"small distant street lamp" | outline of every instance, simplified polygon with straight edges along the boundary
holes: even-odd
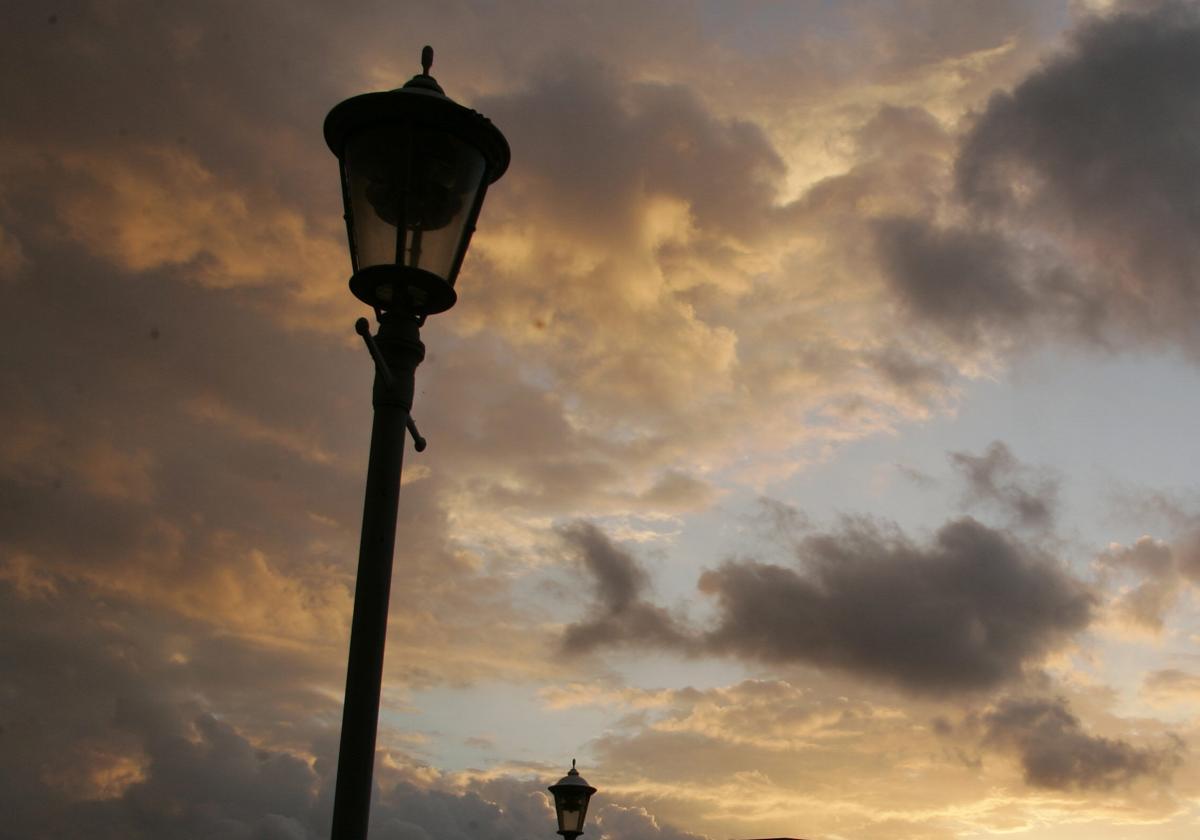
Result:
[[[583,833],[583,827],[590,798],[597,790],[586,782],[578,772],[573,758],[572,766],[567,775],[548,788],[554,797],[558,826],[557,833],[567,840],[573,840]]]
[[[450,100],[429,73],[434,53],[427,45],[422,52],[422,72],[398,90],[357,95],[335,106],[324,122],[324,136],[339,163],[353,274],[349,283],[352,294],[372,308],[380,327],[373,337],[366,317],[355,323],[376,365],[373,398],[374,412],[350,643],[332,825],[332,840],[365,840],[367,833],[405,429],[411,432],[417,452],[426,447],[411,417],[416,369],[426,353],[418,332],[427,316],[448,310],[456,301],[455,283],[488,187],[505,172],[511,156],[505,136],[483,116]]]

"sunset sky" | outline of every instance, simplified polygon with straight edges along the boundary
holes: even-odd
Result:
[[[555,828],[546,789],[575,759],[597,794],[584,837],[593,840],[865,839],[1182,840],[1200,832],[1200,15],[1196,2],[873,0],[869,2],[154,2],[5,2],[0,26],[0,838],[315,840],[328,835],[370,421],[372,365],[352,325],[367,310],[352,297],[336,162],[321,136],[325,113],[346,96],[403,85],[432,43],[433,74],[451,97],[487,115],[509,138],[513,164],[489,193],[452,310],[428,319],[414,415],[430,447],[405,459],[381,718],[372,840],[549,840]]]

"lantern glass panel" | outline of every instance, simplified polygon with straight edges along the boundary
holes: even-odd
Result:
[[[451,274],[484,177],[485,163],[481,152],[447,133],[404,124],[381,124],[356,132],[347,140],[344,161],[353,234],[354,271],[381,265],[402,265],[430,272],[453,285]]]
[[[560,823],[559,828],[560,831],[576,833],[576,832],[582,833],[583,809],[578,801],[569,804],[565,803],[559,812]]]

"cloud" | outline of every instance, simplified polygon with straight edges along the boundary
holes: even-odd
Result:
[[[1033,313],[1034,301],[1021,282],[1014,251],[1005,239],[993,233],[957,227],[938,228],[920,219],[909,217],[892,217],[878,220],[874,225],[875,242],[884,276],[892,292],[914,318],[931,323],[963,345],[974,346],[998,328],[1019,328]]]
[[[1,796],[7,829],[21,836],[162,837],[219,834],[247,838],[271,814],[301,816],[318,780],[303,755],[309,738],[322,729],[313,720],[337,708],[317,690],[323,665],[312,656],[285,650],[265,650],[172,614],[169,609],[147,609],[118,595],[91,596],[86,586],[59,578],[52,589],[30,591],[0,583],[0,653],[6,661],[3,733],[5,748],[0,754],[0,772],[9,782]],[[237,731],[233,720],[273,746],[259,750]],[[215,717],[206,707],[210,698],[218,699],[223,717]]]
[[[1086,588],[1038,551],[966,517],[943,525],[930,545],[916,546],[902,536],[861,521],[851,521],[841,532],[810,537],[802,542],[796,568],[733,559],[700,577],[700,589],[716,600],[719,618],[703,639],[707,650],[779,664],[802,663],[838,669],[926,693],[988,689],[1015,678],[1090,622],[1093,598]]]
[[[27,266],[27,262],[21,242],[0,223],[0,283],[6,284],[14,281],[23,273]]]
[[[1009,92],[995,94],[963,142],[956,164],[957,191],[973,214],[1011,231],[1014,239],[1052,241],[1061,254],[1073,262],[1067,297],[1083,303],[1111,336],[1150,343],[1177,342],[1196,352],[1200,253],[1198,202],[1200,195],[1200,146],[1193,141],[1200,124],[1200,110],[1191,83],[1200,73],[1200,16],[1194,4],[1167,2],[1145,13],[1118,14],[1084,23],[1068,48]],[[983,281],[997,313],[1021,332],[1032,301],[984,272]],[[1064,309],[1064,298],[1045,282],[1030,291],[1037,308]],[[960,308],[970,313],[969,298]]]
[[[323,665],[307,651],[264,650],[199,624],[185,625],[169,610],[150,611],[117,596],[92,597],[84,586],[61,580],[54,591],[24,592],[0,575],[0,652],[5,664],[0,775],[7,780],[0,792],[6,830],[15,836],[128,838],[221,837],[236,840],[317,840],[329,834],[340,703],[321,687]],[[372,826],[381,836],[470,838],[481,835],[516,840],[553,831],[553,811],[544,788],[553,772],[546,768],[539,779],[502,773],[488,780],[452,777],[414,763],[405,754],[383,749],[378,764]],[[597,825],[608,808],[615,809],[608,835],[621,840],[636,840],[639,823],[666,838],[683,837],[646,810],[622,817],[632,805],[608,791],[596,812]]]
[[[663,700],[670,704],[668,710],[653,722],[656,732],[698,735],[715,742],[749,746],[772,753],[800,752],[848,738],[872,729],[882,731],[891,726],[903,727],[908,717],[900,708],[883,703],[825,695],[810,684],[802,687],[783,680],[745,680],[731,686],[702,691],[692,690],[673,692]]]
[[[95,597],[118,597],[136,612],[169,610],[175,617],[172,633],[193,634],[198,625],[248,644],[305,651],[323,669],[312,680],[335,695],[341,688],[370,420],[370,362],[346,321],[346,340],[283,327],[245,302],[240,289],[217,290],[175,281],[169,274],[123,275],[77,246],[54,247],[38,240],[30,249],[31,274],[11,289],[0,327],[15,351],[0,368],[0,422],[6,430],[0,451],[0,568],[36,568],[38,576],[12,572],[29,591],[68,583],[87,586]],[[627,507],[637,495],[633,487],[584,492],[586,467],[599,448],[595,437],[562,439],[561,413],[547,412],[561,424],[543,426],[535,392],[512,391],[512,403],[525,406],[530,438],[512,444],[530,457],[503,461],[496,444],[511,428],[498,422],[481,441],[458,432],[477,416],[466,410],[447,423],[458,446],[425,428],[439,456],[436,473],[403,488],[394,579],[398,593],[422,592],[421,599],[396,596],[391,617],[389,679],[397,687],[508,669],[556,667],[541,654],[547,643],[526,629],[531,613],[511,623],[504,575],[495,571],[507,556],[499,551],[483,560],[471,527],[451,528],[451,517],[468,510],[458,488],[468,482],[522,476],[566,474],[546,495],[565,505],[619,494]],[[492,381],[499,392],[519,379],[511,370]],[[478,371],[485,379],[504,366],[497,363]],[[475,654],[507,635],[487,656]],[[532,497],[525,510],[544,511]],[[576,442],[581,458],[569,458]],[[474,467],[454,471],[465,460]]]
[[[1200,111],[1188,82],[1200,72],[1200,15],[1192,3],[1149,3],[1101,17],[1085,17],[1066,45],[1008,91],[995,92],[957,140],[952,187],[933,189],[924,201],[873,213],[866,219],[880,279],[912,324],[950,342],[956,354],[1011,354],[1045,342],[1068,340],[1092,347],[1179,346],[1194,356],[1200,351],[1197,237],[1200,149],[1191,139],[1200,125]],[[882,117],[886,130],[911,139],[922,136],[919,120]],[[926,126],[923,143],[938,147]]]
[[[563,675],[586,682],[602,664],[546,650],[546,609],[528,595],[565,547],[597,584],[590,612],[566,634],[575,651],[611,644],[716,653],[714,628],[694,628],[652,601],[650,576],[627,545],[581,524],[556,533],[550,523],[593,517],[692,513],[709,507],[730,482],[795,470],[820,443],[868,435],[947,404],[967,365],[962,346],[1035,321],[1028,255],[989,251],[1012,218],[960,219],[946,209],[958,114],[982,89],[1010,76],[1034,48],[1038,4],[971,4],[950,13],[920,1],[872,10],[812,6],[750,16],[688,4],[581,11],[515,3],[500,18],[468,5],[432,10],[373,3],[350,14],[303,2],[282,19],[268,6],[78,5],[12,18],[0,56],[0,96],[13,129],[0,138],[0,328],[5,350],[0,368],[0,632],[5,662],[1,810],[19,835],[323,837],[369,424],[369,365],[354,335],[334,160],[320,141],[320,119],[344,94],[396,85],[415,71],[420,42],[398,45],[396,31],[432,33],[446,90],[492,116],[514,142],[514,168],[489,196],[453,315],[428,323],[417,413],[432,449],[410,467],[402,496],[387,679],[391,700],[412,687]],[[405,837],[536,836],[548,826],[546,795],[512,780],[474,786],[408,768],[403,778],[381,774],[379,830]],[[797,712],[787,689],[744,686],[672,721],[679,781],[706,761],[707,731],[732,730],[741,749],[882,730],[857,701]],[[882,665],[857,637],[835,651],[774,654],[745,640],[732,657],[823,667],[854,681],[930,682],[912,661],[947,655],[892,605],[871,616],[900,628],[901,663]],[[782,578],[824,633],[835,633],[878,564],[840,574],[826,568],[799,517],[777,508],[778,539],[803,556]],[[1017,676],[1068,634],[1077,603],[1063,598],[1061,620],[1010,632],[991,614],[950,624]],[[787,777],[789,757],[778,751],[772,764],[739,763],[726,801],[748,803],[723,835],[740,837],[752,810],[819,808],[820,773],[795,802],[768,775]],[[928,598],[959,592],[963,614],[982,607],[935,573],[940,549],[886,534],[864,541],[878,562],[911,560]],[[679,837],[644,799],[595,812],[608,835]],[[988,278],[987,299],[945,304],[918,270],[962,267]],[[738,33],[713,51],[711,33],[735,19]],[[879,295],[879,253],[897,273]],[[1047,582],[1007,557],[1001,572]],[[912,300],[915,322],[895,317],[896,300]],[[1013,539],[1007,546],[1035,566],[1043,560]],[[906,241],[905,219],[930,222]],[[988,300],[1021,304],[995,314]]]
[[[642,692],[643,704],[630,689],[627,708],[637,711],[594,740],[593,751],[604,771],[591,781],[684,826],[697,816],[711,835],[754,837],[945,837],[1013,831],[1017,826],[1087,823],[1134,835],[1152,821],[1186,820],[1192,767],[1176,766],[1176,759],[1191,761],[1171,736],[1145,734],[1163,729],[1150,720],[1121,721],[1072,712],[1084,737],[1102,737],[1163,758],[1162,775],[1144,775],[1110,788],[1067,788],[1064,793],[1021,783],[1025,772],[1017,748],[1010,742],[987,743],[986,713],[1007,706],[1001,701],[974,711],[966,698],[922,697],[873,690],[867,695],[858,678],[806,671],[795,680],[753,679],[715,687]]]
[[[953,137],[929,111],[922,107],[885,104],[863,125],[854,133],[859,157],[881,159],[894,156],[897,149],[916,150],[929,154],[946,154],[953,151]]]
[[[1096,564],[1106,585],[1117,590],[1111,606],[1118,618],[1136,627],[1156,633],[1163,632],[1165,615],[1176,605],[1188,581],[1179,558],[1180,552],[1173,544],[1147,536],[1141,536],[1131,547],[1113,543],[1098,555]],[[1185,553],[1190,533],[1182,540]],[[1132,584],[1122,585],[1132,579]]]
[[[657,511],[684,512],[703,509],[709,506],[716,495],[711,485],[695,477],[676,470],[668,470],[639,498],[642,503]]]
[[[646,808],[636,806],[628,807],[613,804],[602,807],[595,816],[597,828],[606,836],[630,838],[647,838],[651,840],[702,840],[703,836],[682,830],[670,825],[661,824]]]
[[[1176,669],[1161,669],[1150,672],[1144,679],[1141,691],[1144,696],[1157,703],[1191,703],[1200,697],[1200,674]]]
[[[245,185],[218,179],[193,154],[173,148],[132,148],[110,157],[72,153],[60,159],[61,172],[51,176],[62,183],[58,213],[63,230],[98,255],[136,273],[163,267],[179,268],[181,275],[218,287],[285,283],[292,292],[306,285],[307,306],[316,298],[341,299],[340,288],[328,280],[346,271],[345,248],[323,230],[314,230],[300,211],[263,194],[252,200]]]
[[[488,97],[478,105],[507,131],[512,145],[537,164],[517,171],[505,206],[515,205],[521,218],[546,220],[560,230],[571,230],[580,246],[609,246],[638,239],[638,233],[627,226],[640,222],[646,198],[658,196],[683,201],[699,232],[752,239],[771,204],[784,166],[759,127],[749,121],[716,118],[693,91],[682,85],[628,82],[616,69],[578,56],[561,56],[541,68],[528,87],[512,95]]]
[[[1161,748],[1137,747],[1123,740],[1089,734],[1062,699],[1006,699],[984,715],[985,743],[1015,751],[1021,763],[1026,783],[1034,787],[1056,790],[1105,791],[1130,785],[1142,779],[1163,780],[1181,763],[1182,743],[1176,740]]]
[[[745,517],[746,524],[756,533],[764,534],[769,541],[790,548],[794,548],[803,535],[812,529],[812,523],[808,515],[802,510],[790,503],[766,496],[760,496],[755,499],[754,511]]]
[[[953,392],[953,373],[944,362],[904,347],[897,342],[867,354],[866,360],[896,390],[898,395],[907,398],[915,409],[920,410],[924,407],[944,404]]]
[[[566,650],[588,652],[607,647],[661,648],[685,653],[730,656],[776,664],[807,664],[894,684],[917,694],[982,691],[1019,678],[1091,621],[1095,599],[1088,588],[1039,551],[968,517],[944,524],[929,546],[915,545],[895,529],[884,529],[865,520],[849,520],[840,532],[786,538],[799,561],[795,567],[732,559],[700,576],[699,589],[715,601],[716,617],[711,627],[692,626],[646,599],[650,578],[634,556],[617,546],[592,524],[577,521],[560,532],[596,582],[592,617],[567,627],[562,641]]]
[[[1057,481],[1020,463],[1003,442],[995,441],[989,445],[982,455],[977,456],[962,452],[953,452],[949,455],[952,465],[959,470],[967,485],[967,502],[995,505],[1006,513],[1016,524],[1040,530],[1049,529],[1053,524],[1057,506]]]
[[[748,100],[697,80],[727,78],[682,44],[702,41],[697,31],[681,32],[630,64],[629,12],[616,10],[602,22],[568,12],[543,22],[557,37],[533,50],[498,48],[492,30],[431,15],[422,20],[459,46],[443,53],[449,91],[495,118],[519,150],[513,170],[493,189],[463,277],[462,301],[451,320],[427,327],[430,355],[420,379],[440,376],[464,414],[486,412],[498,422],[459,450],[480,480],[470,488],[447,468],[462,510],[515,503],[543,515],[593,515],[592,503],[694,511],[714,497],[697,483],[728,462],[780,461],[763,453],[835,432],[795,421],[828,401],[851,401],[859,429],[841,423],[836,434],[863,434],[900,416],[921,415],[951,389],[954,367],[890,335],[877,346],[843,334],[844,312],[822,314],[839,293],[821,261],[809,261],[796,239],[819,241],[854,209],[820,223],[820,201],[804,205],[805,232],[779,207],[790,171],[767,114],[730,107]],[[327,348],[343,338],[355,304],[343,288],[347,262],[339,226],[334,162],[319,141],[319,121],[331,102],[365,82],[406,76],[414,62],[390,49],[370,52],[386,28],[318,11],[273,28],[252,8],[218,21],[196,9],[143,15],[126,7],[76,10],[53,26],[27,21],[9,61],[11,79],[27,73],[43,80],[41,93],[4,83],[23,132],[11,138],[4,190],[23,213],[4,218],[37,285],[52,271],[44,253],[69,247],[81,251],[81,276],[104,270],[166,286],[160,300],[198,284],[236,310],[255,310],[264,321],[263,339],[226,342],[227,362],[277,344],[272,328],[320,332]],[[197,417],[312,458],[339,457],[331,428],[296,428],[300,412],[225,393],[235,376],[188,397]],[[897,144],[945,155],[949,142],[937,119],[917,107],[890,107],[838,119],[853,125],[858,152],[887,168]],[[312,55],[339,54],[336,70],[304,85],[284,84]],[[895,184],[921,184],[920,172],[863,178],[871,201],[882,201]],[[640,40],[673,29],[682,11],[635,15]],[[601,60],[580,45],[589,25],[613,34]],[[154,89],[126,102],[110,92],[153,77]],[[790,96],[827,84],[812,75],[787,83]],[[971,49],[996,36],[990,25],[970,25]],[[252,69],[270,32],[272,67]],[[147,40],[137,52],[123,49],[123,36],[134,30]],[[460,351],[467,363],[486,355],[488,373],[450,361]],[[61,105],[53,120],[36,116],[47,99]],[[1006,10],[995,27],[1005,32],[1020,15]],[[780,23],[802,34],[802,16],[788,14]],[[768,399],[782,410],[767,418],[757,409]],[[80,77],[62,73],[62,62],[89,70]],[[270,353],[281,371],[301,362]],[[327,381],[332,365],[319,365],[311,380]],[[472,426],[460,416],[444,437]],[[344,42],[362,48],[352,56],[337,53]],[[444,416],[424,398],[417,411]]]
[[[668,611],[645,600],[644,596],[649,584],[648,575],[632,555],[615,544],[594,524],[579,521],[560,529],[563,538],[592,576],[596,586],[596,603],[591,616],[583,621],[569,625],[564,632],[563,646],[568,652],[585,653],[601,647],[628,645],[641,647],[658,645],[679,646],[686,642],[684,631]]]

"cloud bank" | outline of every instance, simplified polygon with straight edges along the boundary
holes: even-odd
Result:
[[[700,576],[698,589],[715,601],[717,616],[712,627],[687,630],[673,617],[644,599],[647,577],[635,559],[591,524],[578,523],[565,533],[582,553],[597,586],[596,618],[566,628],[563,643],[567,649],[581,651],[616,645],[673,648],[689,654],[723,655],[780,665],[801,664],[837,669],[925,694],[987,690],[1019,678],[1089,624],[1095,605],[1094,593],[1046,554],[968,516],[945,523],[927,545],[915,544],[898,531],[866,520],[849,520],[840,531],[808,536],[798,542],[794,567],[743,559],[730,560]]]

